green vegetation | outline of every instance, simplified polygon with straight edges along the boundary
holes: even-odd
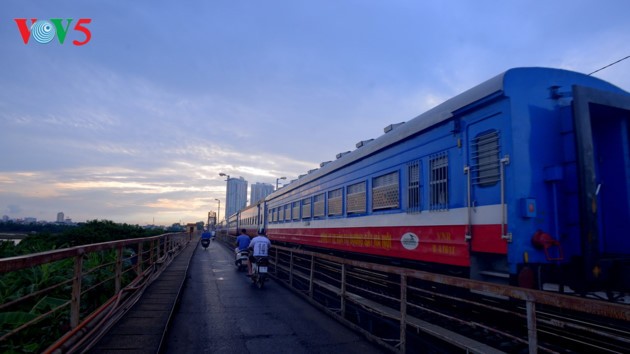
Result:
[[[31,232],[28,236],[21,241],[18,245],[14,246],[12,242],[0,242],[0,258],[2,258],[76,246],[125,239],[129,239],[159,235],[165,232],[158,229],[148,230],[136,225],[123,224],[119,224],[106,220],[92,220],[78,226],[43,225],[31,225],[31,229],[24,225],[9,223],[1,223],[0,231],[5,232]]]
[[[72,284],[68,281],[73,275],[74,259],[66,259],[60,261],[49,263],[15,272],[0,275],[0,304],[8,303],[43,289],[56,286],[54,290],[46,292],[45,296],[39,296],[32,301],[24,301],[0,312],[0,337],[40,315],[68,302],[70,298]],[[12,242],[0,242],[0,257],[9,257],[87,244],[152,236],[165,233],[161,230],[146,230],[138,226],[95,220],[79,226],[67,228],[60,233],[50,233],[46,232],[30,234],[17,245]],[[98,307],[115,293],[112,277],[117,252],[111,250],[87,254],[83,261],[83,270],[93,270],[84,274],[82,280],[82,290],[91,289],[82,297],[81,306],[82,318]],[[0,343],[0,353],[23,353],[40,352],[59,338],[70,329],[68,321],[69,306],[65,306],[30,328]],[[125,269],[130,269],[135,253],[130,249],[125,249]],[[136,274],[127,272],[122,284],[128,284]]]

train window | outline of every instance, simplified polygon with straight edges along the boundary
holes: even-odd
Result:
[[[410,213],[416,212],[420,212],[421,208],[421,190],[420,186],[421,180],[420,176],[421,174],[421,167],[420,160],[410,162],[407,166],[408,172],[408,181],[407,192],[408,196],[407,207],[407,212]]]
[[[302,219],[307,219],[311,218],[311,198],[307,198],[302,200]]]
[[[284,221],[284,207],[279,207],[278,210],[278,221],[280,222]]]
[[[430,191],[429,200],[430,198],[429,210],[434,211],[442,211],[448,209],[448,156],[446,151],[442,153],[431,156],[429,161],[430,171],[430,179],[429,181]]]
[[[313,201],[313,217],[317,218],[318,217],[324,217],[325,213],[324,203],[325,201],[325,195],[324,193],[314,196]]]
[[[291,219],[291,211],[290,204],[286,204],[284,207],[284,220],[286,221],[290,221]]]
[[[298,201],[292,203],[292,219],[295,220],[299,220],[300,218],[300,202]]]
[[[397,171],[372,179],[372,210],[377,210],[399,208],[399,172]]]
[[[347,213],[349,214],[366,213],[366,182],[362,182],[351,185],[347,187],[347,201],[346,199],[347,207]]]
[[[343,212],[342,207],[342,203],[343,191],[341,188],[328,192],[328,216],[333,216],[342,215]]]
[[[471,148],[473,161],[475,161],[475,165],[471,166],[471,170],[473,174],[473,184],[477,184],[483,186],[491,186],[497,184],[500,178],[500,163],[499,140],[499,135],[497,130],[483,133],[473,139]]]

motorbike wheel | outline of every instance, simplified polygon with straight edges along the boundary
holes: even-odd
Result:
[[[255,284],[256,285],[258,289],[262,289],[264,287],[265,279],[264,277],[260,276],[256,278]]]

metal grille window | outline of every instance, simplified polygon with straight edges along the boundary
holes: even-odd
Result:
[[[499,135],[497,131],[492,131],[481,134],[472,140],[472,159],[476,165],[471,166],[472,176],[472,183],[482,186],[489,186],[494,185],[500,181],[500,162],[499,139]]]
[[[313,205],[314,210],[313,211],[313,217],[323,217],[325,214],[325,207],[324,209],[325,203],[325,194],[321,194],[314,196]]]
[[[366,182],[362,182],[352,185],[348,186],[347,191],[347,214],[362,213],[366,213]]]
[[[309,198],[302,200],[302,217],[303,219],[307,219],[311,217],[311,199]]]
[[[407,165],[408,177],[407,196],[408,194],[407,209],[408,213],[420,212],[421,208],[420,202],[421,190],[420,185],[421,165],[419,160],[411,162]]]
[[[372,210],[399,208],[399,172],[397,171],[372,179]]]
[[[343,199],[342,201],[343,192],[341,188],[336,190],[330,191],[328,193],[328,216],[342,215],[342,207]]]
[[[292,207],[292,216],[293,220],[299,220],[300,218],[300,203],[298,200],[297,202],[293,202]]]
[[[430,193],[429,197],[430,199],[429,210],[434,211],[442,211],[448,209],[448,158],[447,151],[433,156],[429,159],[430,169],[430,181],[429,179]]]

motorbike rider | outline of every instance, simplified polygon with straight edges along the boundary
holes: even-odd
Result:
[[[212,239],[211,236],[212,235],[210,231],[206,230],[202,233],[201,238],[201,242],[203,247],[206,248],[209,244]]]
[[[237,236],[235,244],[236,248],[235,249],[235,253],[237,253],[244,250],[247,250],[250,243],[250,237],[246,234],[246,230],[245,229],[241,229],[241,235]],[[235,261],[235,265],[236,263],[238,261]]]
[[[250,249],[250,261],[248,264],[249,271],[248,276],[252,276],[252,264],[256,262],[257,257],[268,257],[268,251],[271,246],[271,241],[266,237],[264,228],[260,228],[258,235],[251,240],[248,248]]]

